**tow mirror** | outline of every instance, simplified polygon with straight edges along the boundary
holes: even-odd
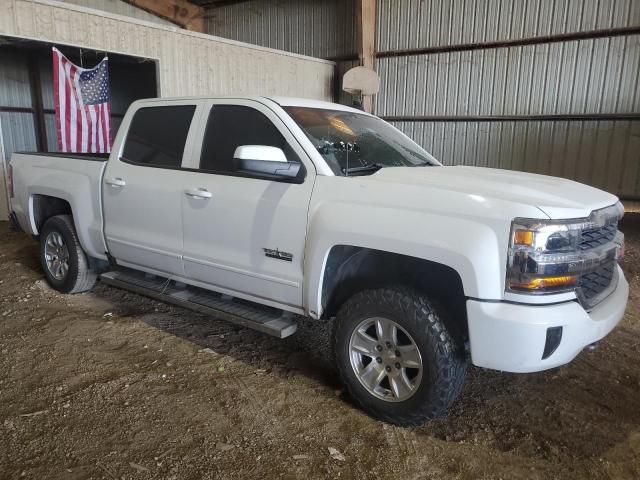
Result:
[[[234,164],[236,171],[262,177],[266,179],[285,181],[293,181],[298,178],[301,168],[301,163],[288,161],[282,149],[276,147],[259,145],[245,145],[237,147],[234,153]]]

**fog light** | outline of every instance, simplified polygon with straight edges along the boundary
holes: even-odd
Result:
[[[546,336],[546,340],[544,349],[542,357],[543,360],[549,358],[556,350],[560,344],[562,336],[563,327],[551,327],[547,329]]]

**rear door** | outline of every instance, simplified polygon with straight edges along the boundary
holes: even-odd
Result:
[[[134,112],[129,112],[130,122],[124,141],[119,143],[119,155],[112,155],[103,178],[103,200],[105,220],[105,237],[110,254],[121,264],[155,272],[182,276],[184,272],[182,257],[183,242],[181,206],[186,172],[182,170],[183,159],[191,153],[188,146],[192,145],[197,125],[196,116],[198,101],[184,102],[168,101],[148,106],[142,104]],[[126,118],[123,126],[128,124]]]
[[[202,113],[203,133],[202,150],[193,150],[190,167],[199,170],[193,173],[185,190],[206,191],[210,197],[204,199],[183,194],[184,252],[185,274],[188,279],[202,284],[211,289],[297,311],[301,308],[304,253],[308,208],[315,177],[315,169],[303,150],[284,124],[270,108],[256,101],[244,100],[216,100],[204,104]],[[261,178],[237,171],[232,158],[236,149],[240,145],[263,145],[281,148],[289,161],[301,162],[304,166],[296,183],[287,183]]]

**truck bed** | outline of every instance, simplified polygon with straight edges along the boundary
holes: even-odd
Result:
[[[11,200],[11,209],[15,214],[21,229],[33,235],[38,235],[41,227],[38,217],[38,209],[47,202],[48,196],[66,201],[74,213],[74,220],[80,242],[85,250],[92,257],[106,259],[106,248],[102,229],[103,219],[101,200],[102,190],[102,177],[107,164],[108,156],[100,154],[32,153],[13,153],[10,164],[12,168],[14,196]]]

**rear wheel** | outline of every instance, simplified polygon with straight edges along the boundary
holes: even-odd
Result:
[[[466,370],[466,361],[444,324],[443,316],[447,313],[427,297],[408,288],[399,287],[364,291],[356,294],[343,305],[338,314],[334,335],[335,355],[340,376],[353,399],[367,412],[377,418],[400,425],[419,425],[446,412],[461,391]]]
[[[47,220],[42,229],[40,236],[40,255],[42,267],[47,281],[51,287],[63,293],[77,293],[89,290],[96,284],[97,274],[90,268],[88,259],[79,242],[71,215],[58,215]]]

